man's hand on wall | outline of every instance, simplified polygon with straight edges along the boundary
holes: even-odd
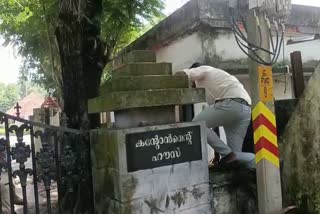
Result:
[[[187,76],[187,74],[183,71],[179,71],[174,74],[174,75],[179,76]]]
[[[189,79],[188,84],[190,89],[191,88],[196,88],[195,82]],[[179,71],[174,74],[174,75],[179,76],[187,76],[186,72],[183,71]]]

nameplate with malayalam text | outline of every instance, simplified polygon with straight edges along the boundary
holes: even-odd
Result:
[[[189,126],[191,127],[175,128],[135,133],[126,134],[126,144],[127,162],[128,172],[131,172],[176,164],[193,161],[201,160],[202,158],[201,135],[200,126]]]

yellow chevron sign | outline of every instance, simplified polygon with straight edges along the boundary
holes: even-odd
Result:
[[[261,160],[266,160],[274,165],[279,168],[279,151],[277,141],[277,137],[276,120],[274,114],[265,106],[263,102],[259,102],[253,110],[253,122],[254,138],[256,157],[256,161],[257,165]]]

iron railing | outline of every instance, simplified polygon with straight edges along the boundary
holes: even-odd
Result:
[[[0,213],[25,213],[23,214],[32,213],[68,213],[64,210],[69,206],[71,210],[80,210],[75,208],[81,199],[79,195],[83,185],[91,179],[88,132],[61,127],[57,127],[31,121],[11,116],[4,113],[0,112],[0,125],[4,127],[5,133],[0,139],[0,152],[1,156],[0,165],[0,176],[1,188],[8,188],[9,200],[5,201],[6,198],[4,189],[0,189]],[[14,179],[18,180],[19,185],[14,184]],[[58,200],[51,199],[53,194]],[[20,196],[17,188],[21,187]],[[89,200],[85,203],[91,203]],[[89,190],[91,186],[88,184]]]

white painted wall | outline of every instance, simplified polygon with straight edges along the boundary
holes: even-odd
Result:
[[[181,69],[184,69],[189,67],[195,62],[199,61],[203,61],[203,54],[201,42],[201,38],[200,37],[198,32],[191,34],[184,37],[179,38],[174,42],[167,46],[165,46],[157,50],[155,50],[156,52],[157,62],[169,62],[173,63],[173,71],[175,72]]]
[[[238,47],[235,41],[233,34],[228,33],[224,30],[221,30],[219,35],[212,39],[213,43],[207,41],[203,41],[203,36],[198,32],[179,38],[174,42],[166,46],[159,48],[156,52],[158,62],[173,62],[173,71],[175,72],[182,69],[187,68],[193,63],[197,61],[204,61],[204,52],[213,52],[224,60],[238,59],[242,59],[246,57]],[[314,60],[320,60],[320,40],[310,42],[286,46],[285,44],[285,59],[289,61],[290,53],[298,50],[302,52],[303,61]],[[293,98],[292,83],[292,77],[288,74],[274,74],[274,96],[276,100]],[[237,77],[250,93],[250,84],[248,75],[238,75]],[[289,34],[286,39],[287,40],[293,37],[301,37],[301,34]],[[201,111],[202,105],[196,105],[196,112]],[[279,61],[283,61],[283,52],[281,52]],[[205,51],[203,47],[205,47]]]
[[[273,75],[274,83],[274,99],[276,100],[289,99],[293,98],[292,79],[291,75],[289,74],[275,74]],[[250,93],[251,90],[250,85],[250,80],[248,75],[238,75],[236,76],[239,80],[244,86],[246,90]]]
[[[280,63],[283,59],[290,61],[290,53],[297,51],[301,51],[304,62],[311,60],[320,60],[320,52],[318,51],[320,48],[320,40],[318,40],[302,43],[291,45],[286,45],[288,40],[292,38],[298,38],[308,36],[303,34],[292,34],[292,33],[285,36],[284,49],[284,59],[283,57],[283,46],[279,58]],[[239,59],[246,57],[246,56],[241,50],[238,46],[232,33],[227,34],[220,34],[215,40],[215,53],[219,56],[224,60]],[[273,39],[276,41],[276,38]]]
[[[238,59],[242,59],[246,57],[245,55],[237,45],[234,36],[231,32],[229,33],[225,33],[219,34],[218,33],[217,38],[214,38],[214,42],[215,46],[214,48],[215,54],[222,58],[222,60],[229,60]],[[224,31],[221,32],[225,32],[225,29]]]

